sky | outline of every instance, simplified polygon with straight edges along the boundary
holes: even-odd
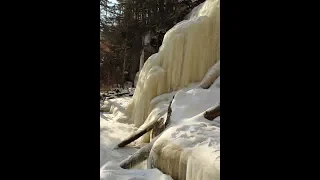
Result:
[[[112,3],[118,3],[117,0],[108,0]],[[100,14],[102,15],[106,13],[105,12],[100,10]]]

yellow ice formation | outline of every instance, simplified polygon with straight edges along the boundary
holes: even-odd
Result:
[[[199,11],[195,12],[189,19],[181,22],[176,25],[165,34],[162,45],[159,49],[159,52],[150,56],[144,65],[139,75],[138,81],[134,95],[127,109],[127,113],[137,127],[140,127],[145,121],[148,115],[153,110],[149,108],[151,100],[155,97],[162,94],[171,92],[185,87],[191,83],[201,81],[208,70],[211,67],[220,59],[220,0],[207,0],[202,6]]]

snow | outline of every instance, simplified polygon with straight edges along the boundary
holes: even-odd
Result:
[[[172,110],[171,119],[169,126],[157,140],[152,149],[148,161],[148,168],[158,168],[164,173],[171,175],[173,179],[200,180],[216,180],[220,179],[220,118],[216,118],[214,121],[210,121],[204,118],[203,113],[213,107],[220,101],[220,79],[219,77],[209,89],[202,89],[198,88],[189,90],[181,90],[177,92],[171,106]]]
[[[110,99],[105,101],[103,106],[102,107],[107,110],[109,109],[110,112],[108,113],[103,114],[102,116],[104,116],[109,119],[111,119],[113,120],[109,122],[117,122],[130,123],[129,119],[125,111],[125,109],[128,105],[131,98],[129,97],[124,97],[120,98]]]
[[[123,98],[119,98],[107,100],[105,103],[105,105],[109,106],[110,112],[106,113],[100,113],[100,167],[108,161],[112,161],[119,162],[125,159],[130,155],[137,151],[137,149],[133,147],[126,147],[119,149],[114,150],[113,147],[122,140],[126,137],[133,133],[136,129],[133,124],[126,124],[117,121],[121,120],[126,119],[125,112],[124,114],[124,109],[127,105],[130,98],[126,97]]]
[[[145,122],[141,127],[140,125],[140,129],[142,129],[148,122],[155,121],[164,116],[166,116],[169,104],[173,97],[177,92],[178,91],[173,91],[173,92],[160,95],[152,99],[149,106],[149,111],[151,111],[148,116]],[[199,83],[191,83],[190,85],[180,91],[187,91],[194,88],[199,86]],[[151,140],[150,133],[151,132],[149,132],[145,134],[141,140],[141,142],[148,142]]]
[[[146,169],[146,162],[142,163],[133,168],[142,168],[140,169],[132,169],[128,170],[120,168],[119,163],[123,160],[127,158],[138,150],[136,147],[136,142],[133,142],[125,147],[116,149],[114,147],[122,140],[138,129],[132,124],[127,124],[122,122],[128,121],[124,111],[125,107],[127,106],[130,99],[129,97],[123,97],[121,98],[111,99],[104,102],[105,106],[109,107],[110,112],[104,113],[100,113],[100,179],[103,180],[169,180],[173,179],[169,176],[164,174],[156,168],[150,169]]]
[[[174,180],[169,176],[164,174],[160,171],[157,169],[142,169],[136,170],[138,169],[132,169],[126,170],[119,167],[117,163],[112,162],[108,162],[101,168],[100,173],[100,179],[103,180]]]
[[[138,140],[133,142],[124,148],[114,149],[115,145],[138,129],[132,124],[123,123],[129,121],[118,122],[124,117],[128,120],[124,109],[128,106],[131,97],[125,97],[107,100],[104,104],[110,106],[110,112],[106,113],[101,113],[100,124],[100,180],[127,180],[131,179],[150,180],[171,180],[172,178],[165,174],[170,174],[174,179],[199,180],[214,180],[220,178],[220,119],[217,118],[213,121],[208,121],[203,117],[203,113],[218,103],[220,99],[220,76],[209,89],[205,89],[197,88],[199,83],[190,84],[187,88],[182,89],[178,91],[161,95],[155,98],[151,102],[154,113],[149,115],[149,121],[156,119],[162,115],[166,115],[166,112],[161,110],[167,108],[174,94],[175,95],[171,107],[172,109],[171,122],[168,127],[154,144],[148,159],[148,170],[145,163],[133,168],[141,168],[139,169],[123,169],[119,167],[119,163],[137,151],[137,147]]]
[[[130,103],[127,108],[128,115],[137,127],[140,127],[146,120],[152,109],[149,109],[150,102],[153,98],[165,93],[169,93],[183,88],[191,83],[201,81],[208,70],[211,67],[220,59],[220,13],[219,0],[207,0],[198,11],[191,19],[180,22],[167,32],[164,37],[162,46],[159,48],[159,52],[150,56],[139,73],[139,77],[134,95]]]

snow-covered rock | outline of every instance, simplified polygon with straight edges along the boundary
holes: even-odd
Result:
[[[220,100],[220,79],[219,77],[209,89],[192,89],[187,91],[183,90],[177,92],[171,106],[172,110],[171,119],[169,126],[157,140],[152,149],[148,161],[148,168],[156,168],[169,175],[176,180],[220,180],[220,119],[219,117],[212,121],[205,119],[203,115],[205,111],[216,105]]]

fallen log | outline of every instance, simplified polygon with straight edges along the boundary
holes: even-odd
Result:
[[[108,97],[107,100],[117,98],[114,96],[110,96],[112,97]]]
[[[100,109],[100,112],[109,112],[109,109]]]
[[[151,134],[152,139],[151,142],[144,146],[135,153],[128,158],[124,160],[120,163],[120,167],[126,169],[132,168],[132,167],[145,160],[149,157],[149,155],[154,143],[160,136],[160,135],[167,126],[169,124],[172,111],[171,106],[174,96],[170,103],[168,107],[168,112],[165,120],[163,117],[160,118],[156,121],[155,122],[152,127],[153,127]]]
[[[124,92],[126,93],[119,93],[115,95],[118,96],[118,97],[124,95],[129,94],[129,92]]]
[[[152,147],[154,143],[158,138],[160,136],[156,136],[151,142],[144,146],[128,158],[120,162],[120,167],[125,169],[129,169],[133,167],[139,163],[147,159],[148,158]]]
[[[157,124],[158,120],[157,121],[151,122],[142,129],[138,130],[118,144],[116,147],[123,147],[132,142],[140,137],[144,134],[153,129],[154,125]]]
[[[213,120],[217,117],[220,116],[220,102],[217,106],[212,109],[205,112],[204,115],[205,118],[212,121]]]
[[[162,117],[155,121],[150,123],[144,128],[135,132],[135,133],[124,140],[117,145],[116,148],[119,147],[123,147],[128,144],[137,139],[144,134],[151,130],[152,130],[151,135],[152,139],[151,142],[144,146],[135,153],[128,158],[120,162],[120,167],[126,169],[132,168],[132,167],[145,160],[149,157],[149,155],[154,143],[160,136],[160,135],[167,126],[169,124],[172,111],[171,106],[174,96],[173,97],[173,98],[169,104],[168,108],[168,112],[165,120],[163,117]]]
[[[171,109],[171,104],[174,98],[174,95],[173,98],[170,103],[168,109],[167,117],[165,121],[164,120],[163,118],[159,118],[158,120],[151,122],[142,129],[138,130],[128,137],[119,143],[115,148],[122,147],[123,147],[137,139],[146,133],[152,130],[155,130],[153,137],[155,137],[161,133],[166,127],[169,123],[172,110]]]

